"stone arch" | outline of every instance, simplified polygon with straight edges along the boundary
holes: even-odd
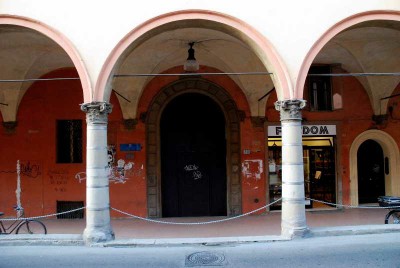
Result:
[[[297,78],[294,91],[294,98],[301,99],[303,98],[303,94],[304,86],[309,69],[313,61],[321,50],[331,39],[344,30],[359,23],[375,20],[387,20],[400,21],[400,11],[370,11],[356,14],[345,19],[339,22],[334,25],[329,29],[316,41],[307,54],[300,68]]]
[[[145,40],[148,36],[173,27],[180,27],[172,24],[181,22],[185,25],[198,22],[202,25],[213,23],[218,29],[231,30],[236,31],[236,36],[248,45],[260,59],[267,69],[273,71],[272,79],[280,99],[289,99],[293,97],[293,89],[289,74],[282,60],[272,44],[260,33],[255,29],[246,23],[236,18],[220,13],[204,10],[182,10],[161,15],[145,22],[134,29],[123,38],[114,48],[103,65],[95,87],[95,100],[100,101],[107,101],[110,95],[113,75],[120,63],[122,57],[133,43],[136,47]]]
[[[93,94],[89,76],[83,61],[78,52],[70,41],[61,33],[47,25],[41,22],[28,18],[19,16],[9,15],[0,15],[0,25],[4,25],[4,24],[20,26],[34,30],[40,33],[49,38],[59,45],[71,59],[78,73],[82,87],[83,91],[84,102],[91,102]]]
[[[148,109],[145,122],[146,126],[146,150],[147,172],[147,204],[149,217],[161,217],[162,213],[161,208],[161,186],[160,145],[160,119],[163,110],[168,103],[177,96],[184,93],[193,92],[201,93],[210,97],[220,106],[225,116],[226,123],[227,149],[227,215],[236,215],[240,214],[242,210],[241,193],[240,166],[240,114],[234,101],[228,93],[220,86],[204,79],[198,78],[187,78],[173,82],[161,89],[159,93],[155,96]]]
[[[397,144],[395,140],[387,133],[383,131],[377,130],[367,130],[356,137],[351,146],[350,151],[350,200],[352,205],[358,205],[358,181],[357,158],[357,154],[358,150],[362,143],[368,140],[373,140],[377,142],[383,149],[384,157],[388,157],[389,161],[389,174],[385,175],[385,195],[400,195],[400,167],[399,169],[400,162],[400,158],[399,149]]]

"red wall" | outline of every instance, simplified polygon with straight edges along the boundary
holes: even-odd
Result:
[[[65,201],[83,201],[85,194],[85,186],[74,179],[75,174],[85,170],[85,164],[56,164],[56,119],[80,119],[85,120],[85,115],[80,109],[83,97],[79,81],[75,80],[65,81],[35,82],[26,92],[21,101],[17,115],[17,126],[14,134],[7,133],[3,127],[1,131],[0,141],[1,147],[0,161],[1,179],[0,208],[8,214],[13,214],[12,206],[16,204],[15,192],[17,183],[16,164],[17,160],[21,160],[21,183],[22,191],[21,196],[22,204],[27,214],[31,216],[52,213],[56,210],[56,200]],[[60,77],[78,77],[77,73],[70,69],[62,69],[48,74],[43,78]],[[83,126],[84,136],[87,130]],[[82,154],[85,160],[85,149]]]
[[[18,124],[14,133],[9,133],[3,127],[0,131],[1,152],[0,157],[0,209],[10,215],[15,215],[11,207],[16,204],[15,192],[17,179],[16,172],[16,161],[20,159],[23,168],[21,177],[22,191],[22,204],[29,216],[54,213],[56,209],[56,201],[85,201],[85,181],[79,182],[74,175],[85,171],[86,133],[85,113],[80,110],[80,105],[83,101],[81,84],[77,80],[61,81],[35,82],[23,96],[18,110],[17,119]],[[110,192],[111,206],[141,216],[147,216],[145,124],[139,120],[133,131],[128,129],[123,124],[121,108],[116,97],[113,93],[110,101],[114,107],[109,117],[108,144],[116,145],[116,160],[121,159],[134,162],[134,167],[128,174],[125,183],[110,183]],[[349,150],[353,141],[360,133],[374,126],[371,118],[373,114],[369,99],[362,86],[356,78],[346,77],[341,82],[343,102],[343,109],[330,112],[310,112],[307,106],[303,111],[303,117],[310,123],[314,122],[330,124],[337,124],[338,146],[341,152],[338,157],[341,163],[338,170],[342,176],[344,202],[349,204]],[[265,162],[265,133],[263,127],[254,127],[251,122],[249,105],[241,89],[228,76],[211,76],[205,78],[223,87],[236,102],[238,109],[244,111],[245,119],[241,123],[241,134],[242,164],[248,160],[252,163]],[[55,128],[57,119],[83,119],[83,163],[75,164],[56,164],[56,133]],[[256,177],[258,166],[251,164],[249,174],[242,173],[242,199],[243,213],[260,207],[266,204],[266,181],[265,166],[262,167],[262,173]],[[137,115],[146,112],[152,100],[163,87],[176,80],[176,77],[156,77],[149,82],[140,97]],[[394,108],[386,123],[376,127],[388,133],[400,144],[400,126],[399,97],[391,98],[388,105]],[[274,108],[273,104],[276,100],[276,94],[272,93],[267,102],[266,114],[268,121],[279,123],[279,114]],[[62,69],[50,73],[43,77],[78,77],[74,69]],[[119,151],[119,145],[125,143],[138,143],[142,145],[142,151],[127,153]],[[200,72],[220,72],[212,68],[202,67]],[[181,68],[172,68],[169,73],[182,72]],[[122,217],[124,216],[112,211],[112,217]],[[400,84],[393,93],[400,94]],[[251,154],[243,154],[243,149],[249,149]]]

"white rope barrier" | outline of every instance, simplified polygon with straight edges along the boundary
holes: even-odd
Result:
[[[246,213],[239,215],[218,220],[207,221],[203,222],[174,222],[158,220],[147,218],[142,217],[132,214],[123,211],[112,207],[110,209],[132,218],[133,218],[150,222],[157,223],[173,225],[201,225],[217,223],[224,222],[240,218],[254,213],[267,208],[281,201],[283,199],[280,198],[264,206]],[[334,203],[318,200],[311,198],[305,198],[308,200],[328,205],[347,208],[356,209],[396,209],[400,208],[400,206],[391,206],[387,207],[377,206],[358,206],[346,205]],[[85,209],[86,207],[79,208],[67,211],[39,216],[31,217],[7,218],[0,218],[0,221],[5,221],[28,220],[32,220],[46,218],[70,213]]]
[[[342,207],[347,208],[367,209],[393,209],[400,208],[400,206],[391,206],[387,207],[377,206],[357,206],[347,205],[339,204],[323,201],[318,200],[310,198],[305,198],[308,200],[324,204],[329,205]]]
[[[223,219],[210,221],[200,222],[174,222],[158,220],[141,217],[136,215],[125,212],[115,208],[111,207],[111,209],[124,215],[137,219],[150,222],[171,225],[201,225],[217,223],[224,222],[240,218],[249,215],[266,208],[276,203],[280,202],[283,198],[280,198],[271,203],[259,208],[249,212],[236,216]],[[314,199],[310,198],[305,198],[308,200],[334,206],[337,206],[349,208],[375,209],[393,209],[400,208],[400,206],[380,207],[382,206],[357,206],[345,205],[327,202]]]
[[[8,221],[25,220],[32,220],[44,218],[51,217],[59,215],[67,214],[73,212],[85,209],[87,207],[83,207],[79,208],[71,210],[58,213],[49,214],[41,216],[29,217],[10,218],[0,218],[0,221]]]
[[[117,209],[111,207],[111,209],[127,216],[138,219],[150,222],[171,225],[203,225],[217,223],[224,222],[240,218],[246,216],[264,209],[282,200],[280,198],[271,203],[259,208],[243,214],[236,216],[223,219],[210,221],[200,222],[173,222],[157,220],[142,217],[127,213]]]

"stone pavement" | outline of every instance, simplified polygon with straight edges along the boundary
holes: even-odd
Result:
[[[265,215],[248,216],[226,222],[201,225],[173,225],[147,222],[142,220],[124,218],[112,220],[112,227],[117,237],[114,241],[98,244],[98,246],[138,246],[161,245],[206,244],[213,244],[278,241],[287,239],[280,236],[280,212],[272,212]],[[309,236],[324,236],[380,233],[393,232],[400,232],[400,225],[395,224],[389,225],[384,224],[384,217],[388,210],[382,209],[346,209],[344,210],[333,210],[307,211],[307,224],[310,229]],[[48,229],[48,235],[0,235],[0,245],[16,245],[29,244],[72,245],[83,244],[82,235],[85,225],[85,220],[69,219],[43,219]],[[203,217],[199,218],[169,218],[160,220],[174,222],[201,222],[220,219],[224,217]]]

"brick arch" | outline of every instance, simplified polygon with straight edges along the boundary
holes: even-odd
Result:
[[[170,101],[181,94],[193,92],[203,94],[212,98],[221,108],[225,116],[226,123],[227,143],[227,205],[227,215],[236,215],[240,214],[242,210],[241,193],[240,166],[240,125],[241,117],[235,102],[226,90],[216,84],[201,78],[185,78],[174,82],[162,88],[159,93],[155,96],[148,109],[145,123],[146,127],[146,136],[147,186],[147,204],[149,217],[162,217],[161,190],[161,167],[160,162],[161,158],[160,153],[160,120],[163,110]]]

